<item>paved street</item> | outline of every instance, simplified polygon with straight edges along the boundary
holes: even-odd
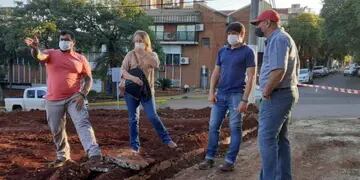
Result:
[[[326,119],[337,118],[356,118],[360,117],[360,95],[348,94],[334,91],[324,90],[320,88],[301,87],[299,88],[300,96],[299,103],[295,107],[292,114],[294,119],[317,119],[322,118]],[[339,73],[320,78],[314,79],[314,85],[321,85],[342,88],[355,89],[360,90],[360,78],[358,77],[343,76],[341,71]],[[170,100],[165,104],[159,106],[158,108],[164,108],[169,107],[173,109],[178,109],[187,108],[198,109],[210,106],[207,100],[206,93],[202,97],[193,99],[194,98],[184,99]],[[94,107],[96,108],[113,109],[117,109],[117,107]],[[126,106],[121,106],[120,109],[126,109]]]
[[[297,119],[330,118],[338,118],[336,117],[349,118],[360,117],[360,95],[347,94],[339,92],[332,91],[313,88],[303,87],[299,87],[300,95],[300,99],[293,112],[293,118]],[[356,89],[360,90],[360,77],[352,77],[348,76],[344,77],[340,71],[339,73],[330,75],[322,78],[318,78],[314,80],[314,85],[321,85],[342,88]],[[185,108],[196,108],[194,109],[210,106],[206,98],[194,100],[192,99],[185,99],[169,101],[167,105],[164,105],[170,107],[174,109]]]
[[[323,118],[327,118],[331,117],[334,118],[338,117],[347,118],[360,117],[360,95],[347,94],[339,92],[332,91],[313,88],[304,87],[300,87],[300,99],[293,112],[293,117],[296,119]],[[354,89],[360,89],[360,77],[355,77],[343,76],[342,73],[338,73],[322,78],[315,79],[314,84],[334,87]]]

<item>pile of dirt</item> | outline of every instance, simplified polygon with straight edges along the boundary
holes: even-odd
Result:
[[[67,128],[68,138],[71,148],[71,158],[79,163],[71,163],[62,168],[54,169],[45,168],[47,163],[55,159],[54,146],[50,132],[46,122],[45,113],[41,111],[10,113],[1,113],[0,118],[0,177],[5,177],[9,179],[103,179],[119,179],[126,178],[159,179],[170,177],[183,168],[188,167],[200,161],[203,157],[207,142],[208,123],[210,112],[210,108],[197,110],[185,109],[178,110],[164,109],[159,110],[158,112],[169,132],[172,138],[178,145],[177,149],[171,149],[162,143],[142,111],[140,117],[140,135],[141,149],[140,156],[147,166],[143,166],[138,170],[133,170],[116,166],[111,161],[107,161],[111,166],[108,173],[95,173],[81,167],[79,164],[86,161],[82,147],[70,118],[68,118]],[[127,150],[129,145],[128,124],[128,116],[127,111],[107,110],[94,110],[90,112],[91,122],[95,131],[95,135],[104,155],[108,157],[117,157]],[[243,122],[243,129],[248,132],[243,140],[256,136],[257,118],[257,108],[252,107],[245,116]],[[220,140],[226,139],[229,135],[228,123],[224,122]]]

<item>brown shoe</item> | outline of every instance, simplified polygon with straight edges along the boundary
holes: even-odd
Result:
[[[96,156],[91,156],[89,159],[89,161],[96,162],[102,161],[102,156],[100,155],[94,155]]]
[[[103,163],[103,159],[101,155],[97,155],[95,156],[91,156],[87,162],[81,164],[81,166],[85,166],[83,167],[90,169],[91,171],[102,172],[108,172],[109,170],[109,168]]]
[[[205,160],[199,164],[199,169],[202,170],[207,170],[213,167],[214,165],[214,160],[207,159]]]
[[[225,163],[219,166],[219,170],[223,171],[224,172],[229,172],[234,170],[234,165],[226,162]]]

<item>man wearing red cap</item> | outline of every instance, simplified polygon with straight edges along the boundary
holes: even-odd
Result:
[[[289,34],[280,28],[280,18],[278,13],[273,10],[266,10],[259,15],[256,19],[250,23],[257,26],[255,32],[258,37],[266,37],[265,46],[259,81],[263,97],[260,107],[258,138],[260,153],[262,161],[262,166],[260,174],[260,180],[291,180],[291,165],[290,144],[288,138],[288,122],[290,118],[292,108],[298,100],[299,96],[297,87],[299,70],[299,62],[298,51],[294,41]]]

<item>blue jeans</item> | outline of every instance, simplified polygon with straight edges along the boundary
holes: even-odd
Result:
[[[261,159],[262,161],[262,166],[260,174],[260,180],[292,180],[291,169],[291,163],[290,144],[288,138],[288,125],[291,114],[291,109],[298,100],[299,96],[297,87],[295,87],[290,89],[284,89],[273,92],[268,100],[263,99],[260,105],[260,113],[258,135],[258,141]]]
[[[239,151],[242,138],[242,128],[241,113],[236,110],[240,102],[242,97],[242,93],[233,93],[231,94],[216,94],[217,100],[213,107],[212,107],[209,125],[208,144],[207,152],[205,159],[211,160],[215,157],[218,147],[219,135],[222,123],[226,114],[229,110],[229,124],[231,135],[231,140],[225,159],[226,163],[234,164],[236,160],[237,155]]]
[[[137,100],[130,95],[125,93],[125,99],[127,106],[128,110],[129,124],[129,128],[130,142],[131,148],[135,150],[139,150],[140,146],[139,135],[139,120],[140,110],[139,106],[141,102],[144,109],[146,115],[148,119],[151,123],[152,125],[155,129],[158,135],[161,139],[163,143],[167,144],[171,142],[172,141],[170,137],[168,132],[160,119],[156,111],[156,109],[155,98],[153,97],[147,100],[143,99]]]

